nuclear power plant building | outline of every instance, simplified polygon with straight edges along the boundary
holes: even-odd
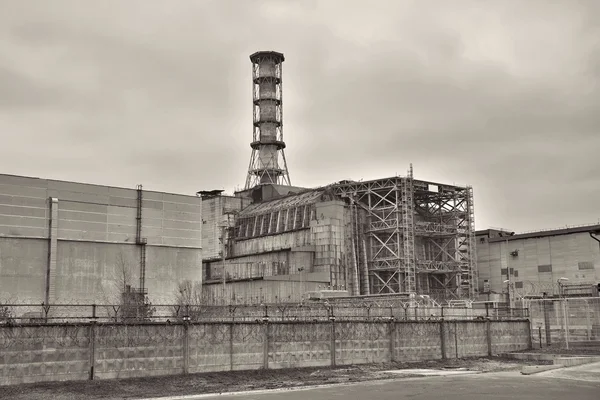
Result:
[[[203,199],[203,301],[207,304],[270,304],[298,302],[310,299],[390,294],[427,297],[438,302],[475,298],[478,293],[474,227],[473,193],[471,188],[423,181],[413,178],[412,165],[405,176],[396,176],[368,181],[342,181],[314,189],[292,186],[284,152],[283,121],[282,66],[285,59],[282,53],[267,51],[251,54],[253,89],[252,93],[253,121],[250,161],[245,188],[231,196],[223,195],[222,191],[201,191]]]

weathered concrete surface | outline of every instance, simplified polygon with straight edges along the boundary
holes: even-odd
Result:
[[[552,361],[559,356],[555,354],[533,353],[507,353],[502,355],[509,358],[524,360],[533,360],[540,361],[538,360],[547,361]]]
[[[554,364],[559,365],[563,365],[566,367],[568,367],[580,365],[593,363],[600,362],[600,357],[596,357],[590,356],[592,357],[582,356],[578,357],[577,355],[572,357],[558,357],[553,360]]]
[[[579,365],[597,362],[600,362],[600,356],[579,356],[575,355],[571,356],[564,356],[557,354],[528,353],[527,353],[509,353],[503,355],[507,357],[515,359],[524,360],[547,361],[552,361],[554,365],[561,365],[566,367]]]
[[[558,294],[557,277],[564,277],[569,278],[569,283],[584,283],[595,284],[600,274],[600,249],[597,242],[589,236],[588,232],[570,233],[571,234],[537,237],[511,238],[507,246],[504,238],[487,238],[485,234],[477,236],[477,260],[479,275],[479,290],[482,292],[484,280],[488,280],[492,292],[502,293],[507,287],[503,282],[507,279],[505,269],[508,263],[515,273],[511,278],[515,285],[515,292],[522,294],[541,294],[546,291],[552,294]],[[507,261],[507,255],[514,250],[519,252],[519,257],[512,257]],[[582,269],[578,268],[580,262],[589,263]],[[544,265],[549,266],[550,271],[537,268]]]
[[[426,400],[440,398],[447,400],[495,400],[516,399],[539,400],[562,400],[569,398],[580,400],[598,400],[598,384],[593,381],[570,381],[538,375],[531,377],[521,375],[515,372],[500,372],[483,374],[469,374],[460,376],[413,378],[347,384],[327,385],[304,388],[265,390],[221,394],[163,397],[154,400],[208,400],[212,399],[231,400],[303,400],[307,399],[320,400],[339,398],[350,400],[376,399],[381,400],[401,400],[405,399]]]
[[[564,368],[543,372],[539,374],[536,374],[536,377],[547,378],[565,383],[565,381],[571,380],[579,381],[578,384],[593,383],[596,390],[596,399],[598,396],[597,392],[600,387],[600,362],[575,366],[568,368]],[[579,400],[579,397],[572,396],[577,399]]]
[[[39,303],[45,300],[46,279],[50,276],[48,301],[70,303],[76,302],[101,303],[118,296],[114,289],[117,278],[126,270],[131,286],[138,287],[140,248],[136,244],[137,190],[6,175],[0,175],[0,301]],[[172,301],[177,284],[185,279],[201,283],[201,198],[148,191],[142,191],[142,237],[147,239],[147,257],[146,280],[150,298],[154,303]],[[56,245],[49,248],[49,243]]]
[[[541,365],[527,366],[523,366],[521,372],[522,375],[531,375],[539,373],[546,371],[560,368],[564,368],[564,366],[560,364],[553,364],[551,365]]]
[[[352,321],[354,322],[322,322],[233,323],[155,324],[128,325],[114,324],[50,325],[13,327],[0,324],[0,385],[42,381],[96,379],[133,377],[219,371],[379,363],[393,361],[402,362],[468,356],[487,356],[491,344],[518,346],[524,349],[528,347],[528,341],[506,343],[506,336],[489,336],[490,344],[483,347],[477,343],[478,325],[486,326],[486,322],[464,321],[462,333],[474,337],[464,336],[457,342],[443,331],[439,323]],[[516,338],[523,337],[517,333],[527,328],[526,322],[501,322],[512,328]],[[448,342],[458,343],[458,352],[448,352],[443,349],[453,348]]]

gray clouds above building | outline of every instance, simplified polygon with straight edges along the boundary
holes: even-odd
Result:
[[[176,2],[118,1],[89,2],[56,0],[52,2],[0,0],[0,129],[3,141],[0,151],[0,172],[129,187],[142,183],[147,189],[183,193],[199,190],[243,186],[249,159],[252,128],[251,77],[249,54],[259,50],[283,51],[284,132],[290,178],[295,186],[317,186],[344,179],[371,179],[405,173],[412,161],[417,179],[474,186],[477,227],[502,226],[518,231],[597,221],[600,216],[596,203],[600,192],[598,171],[600,87],[600,26],[595,19],[600,13],[600,5],[594,1],[452,1],[378,1],[368,5],[363,1],[180,1]]]

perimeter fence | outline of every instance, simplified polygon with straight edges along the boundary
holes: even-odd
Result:
[[[357,305],[351,304],[330,304],[325,302],[294,304],[242,305],[216,306],[188,305],[140,305],[136,304],[120,305],[90,304],[0,304],[0,324],[87,322],[93,321],[100,322],[173,322],[180,321],[217,322],[296,321],[322,321],[327,320],[350,321],[380,320],[413,321],[466,320],[483,320],[528,319],[529,313],[527,309],[519,308],[508,308],[438,307],[406,304],[399,306],[382,306],[370,304]]]
[[[600,350],[600,298],[596,297],[586,298],[560,298],[531,300],[526,303],[530,310],[532,330],[532,339],[534,346],[550,346],[564,348],[580,348],[591,347]]]

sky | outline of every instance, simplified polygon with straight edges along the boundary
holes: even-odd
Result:
[[[600,30],[598,1],[375,0],[371,2],[348,0],[163,0],[65,1],[0,0],[0,173],[109,185],[190,194],[199,190],[224,189],[230,193],[244,185],[250,157],[252,133],[251,53],[264,49],[284,52],[283,79],[284,136],[290,178],[294,186],[315,187],[346,179],[367,180],[405,174],[412,162],[416,179],[474,187],[476,228],[503,227],[517,232],[600,222]]]

